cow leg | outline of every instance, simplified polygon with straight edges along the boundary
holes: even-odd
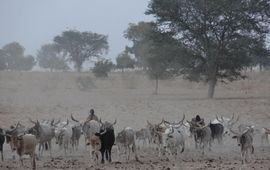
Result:
[[[128,160],[130,159],[130,155],[131,149],[129,145],[128,148],[128,158],[127,156]]]
[[[36,169],[36,162],[35,157],[35,153],[31,154],[30,153],[30,157],[32,161],[31,163],[32,165],[32,169],[36,170],[34,169]]]
[[[51,139],[48,143],[50,153],[50,157],[52,157],[51,144]]]
[[[112,161],[111,158],[111,151],[112,147],[110,147],[107,152],[108,152],[108,157],[109,157],[108,161],[111,162]]]
[[[244,154],[245,156],[244,151],[241,151],[241,156],[242,164],[244,164]]]
[[[101,161],[102,165],[104,162],[104,154],[105,150],[100,150],[102,158]]]
[[[3,149],[1,149],[1,160],[4,161],[3,153]]]
[[[23,160],[21,155],[20,158],[21,164],[23,167]]]

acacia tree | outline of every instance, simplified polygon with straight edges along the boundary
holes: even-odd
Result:
[[[24,47],[17,42],[12,42],[7,44],[2,48],[3,50],[6,54],[7,69],[14,70],[18,67],[18,60],[21,58],[23,58],[24,52],[25,51]]]
[[[6,44],[2,49],[2,54],[4,54],[3,59],[4,62],[6,62],[5,64],[5,68],[11,70],[22,70],[27,71],[32,69],[36,62],[35,63],[35,58],[31,55],[24,56],[24,51],[25,51],[24,47],[17,42],[11,42],[13,43]]]
[[[46,44],[41,47],[42,48],[38,51],[37,55],[37,59],[40,67],[45,68],[49,68],[51,72],[52,71],[55,69],[56,70],[66,70],[69,68],[65,60],[64,55],[60,50],[58,46],[55,44]]]
[[[231,81],[245,77],[242,73],[243,69],[252,63],[252,55],[254,48],[265,34],[269,32],[269,28],[270,4],[268,0],[200,0],[150,0],[146,14],[153,15],[156,19],[157,26],[160,32],[170,32],[173,38],[177,39],[191,53],[182,57],[182,70],[179,72],[192,81],[203,81],[207,82],[209,86],[208,91],[208,97],[213,98],[215,87],[218,80],[223,81]]]
[[[132,41],[133,45],[130,47],[127,46],[125,51],[134,54],[135,57],[137,61],[136,60],[136,65],[139,67],[145,67],[144,61],[143,57],[148,48],[149,50],[148,43],[148,39],[146,38],[152,30],[152,27],[150,23],[146,22],[139,22],[138,24],[130,23],[128,28],[124,33],[124,37],[129,40]]]
[[[178,44],[176,40],[171,37],[169,33],[161,33],[156,30],[154,23],[141,22],[137,24],[130,24],[128,29],[125,35],[128,39],[133,41],[133,46],[129,48],[133,53],[137,55],[137,59],[142,67],[144,67],[146,71],[150,78],[155,80],[155,89],[154,94],[158,94],[158,90],[159,80],[163,79],[167,79],[173,76],[179,68],[179,62],[177,56],[186,54],[182,51],[185,50]]]
[[[123,72],[125,68],[134,68],[135,62],[128,53],[129,52],[125,51],[123,52],[117,56],[116,61],[116,67],[122,70],[122,72]]]
[[[109,47],[108,44],[107,40],[107,36],[95,33],[89,32],[81,32],[74,30],[70,30],[68,31],[63,31],[61,35],[57,36],[54,38],[54,42],[64,51],[72,62],[74,62],[76,68],[78,72],[80,72],[82,67],[82,65],[85,61],[90,59],[91,58],[95,57],[99,58],[102,54],[107,53]]]

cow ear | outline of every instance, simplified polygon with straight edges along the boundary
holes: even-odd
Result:
[[[235,139],[238,137],[236,136],[231,137],[234,139]]]

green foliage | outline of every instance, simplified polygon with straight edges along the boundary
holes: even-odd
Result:
[[[71,30],[67,31],[63,31],[61,35],[57,36],[54,38],[54,42],[60,47],[70,60],[70,61],[74,62],[76,68],[80,73],[82,66],[82,64],[87,60],[94,57],[99,58],[102,54],[107,53],[108,48],[109,48],[107,40],[107,36],[102,35],[100,34],[89,32],[81,32],[74,30]]]
[[[124,70],[126,68],[134,68],[135,62],[128,53],[129,52],[125,51],[124,52],[118,55],[116,59],[116,64],[117,62],[116,67],[119,69]]]
[[[35,61],[34,57],[30,55],[26,56],[24,56],[24,47],[22,46],[17,42],[13,42],[4,46],[1,51],[2,51],[0,55],[1,59],[1,67],[2,69],[17,70],[22,70],[27,71],[32,69],[36,62]]]
[[[42,48],[38,51],[37,58],[38,62],[40,67],[44,68],[48,68],[52,71],[53,70],[68,70],[69,68],[66,62],[62,52],[60,51],[59,47],[55,44],[46,44],[41,47]]]
[[[145,22],[140,22],[137,24],[131,23],[128,28],[124,33],[124,37],[133,42],[133,46],[129,47],[126,47],[126,51],[130,53],[134,54],[135,57],[137,61],[137,63],[136,63],[138,67],[143,67],[145,66],[144,59],[144,55],[149,48],[148,39],[146,38],[151,31],[152,33],[152,27],[151,23]]]
[[[269,17],[270,5],[268,0],[253,0],[249,1],[235,0],[206,0],[202,1],[194,0],[151,0],[148,7],[146,14],[153,15],[156,19],[157,30],[162,33],[165,32],[170,33],[172,38],[176,39],[188,51],[187,55],[180,56],[181,69],[179,71],[184,77],[193,81],[204,81],[209,82],[209,91],[208,96],[213,97],[214,88],[217,80],[224,81],[231,81],[246,77],[242,73],[243,69],[252,64],[254,58],[259,56],[254,54],[254,49],[260,42],[265,34],[269,32]]]
[[[96,78],[97,77],[104,77],[102,78],[108,77],[108,73],[112,70],[113,66],[113,63],[111,61],[107,60],[103,60],[96,62],[94,67],[93,70],[92,70]]]
[[[177,56],[181,55],[185,55],[183,52],[183,48],[179,45],[177,41],[171,37],[171,34],[165,33],[161,33],[156,30],[155,24],[151,23],[143,23],[141,22],[136,25],[132,23],[126,32],[126,36],[128,39],[133,41],[133,46],[128,48],[133,54],[137,55],[137,59],[142,67],[146,70],[150,78],[156,80],[156,85],[155,94],[157,94],[158,86],[158,80],[163,79],[167,79],[173,76],[177,72],[180,67]]]

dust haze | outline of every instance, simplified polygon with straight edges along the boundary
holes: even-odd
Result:
[[[153,95],[155,82],[148,79],[148,77],[140,72],[131,71],[122,73],[118,72],[110,73],[108,78],[96,78],[89,72],[78,73],[70,72],[0,72],[0,126],[5,129],[19,121],[28,127],[32,126],[28,119],[37,120],[50,119],[54,118],[63,120],[70,119],[71,112],[78,119],[82,121],[88,116],[90,108],[94,108],[97,115],[103,120],[112,121],[118,119],[114,129],[116,134],[127,126],[131,127],[136,130],[146,126],[146,120],[155,123],[161,122],[162,118],[171,121],[181,120],[183,113],[188,121],[197,114],[201,115],[207,123],[214,119],[216,114],[231,117],[232,113],[240,115],[240,123],[247,123],[254,124],[256,128],[269,127],[269,113],[270,107],[269,92],[269,72],[251,72],[246,80],[236,81],[228,85],[218,84],[216,91],[215,99],[205,99],[207,87],[204,83],[191,83],[180,78],[160,81],[159,94]],[[195,150],[193,139],[187,139],[187,147],[183,154],[178,155],[176,160],[170,156],[162,157],[157,156],[158,151],[153,147],[139,145],[138,155],[141,162],[136,162],[132,156],[130,162],[123,158],[117,161],[116,150],[114,146],[112,155],[113,163],[93,165],[90,160],[90,153],[85,147],[83,139],[81,137],[79,150],[65,156],[63,151],[58,148],[53,140],[53,147],[52,159],[46,151],[43,158],[37,161],[37,168],[46,170],[57,169],[188,169],[263,169],[268,170],[270,166],[269,144],[261,145],[260,134],[255,134],[255,152],[252,162],[245,166],[241,166],[240,149],[235,141],[229,137],[225,138],[223,145],[214,144],[211,151],[202,156],[200,151]],[[12,161],[10,148],[6,143],[4,147],[5,161],[0,163],[0,169],[27,169],[31,167],[29,158],[25,157],[25,164],[22,168],[19,161]]]

